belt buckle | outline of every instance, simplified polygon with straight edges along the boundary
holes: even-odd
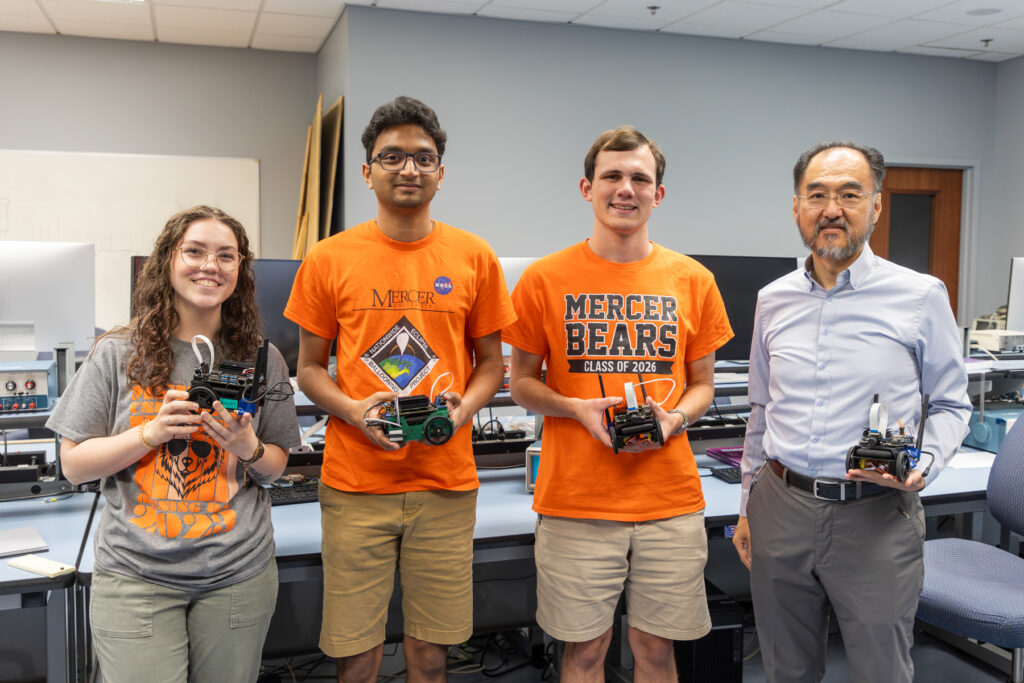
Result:
[[[842,482],[834,482],[817,478],[814,478],[813,483],[812,492],[815,498],[828,501],[837,501],[844,502],[846,499],[846,489]],[[836,485],[839,487],[839,494],[838,498],[830,498],[818,493],[819,484]]]

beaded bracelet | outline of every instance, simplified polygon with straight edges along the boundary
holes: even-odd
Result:
[[[258,440],[258,444],[251,457],[248,459],[237,458],[240,462],[247,467],[261,459],[264,454],[264,444]]]
[[[242,463],[243,469],[243,476],[242,485],[244,488],[247,484],[247,479],[250,466],[262,458],[265,450],[264,445],[260,440],[251,458],[247,460],[237,459]]]
[[[140,443],[151,450],[157,450],[159,446],[149,441],[146,436],[146,426],[150,421],[148,418],[141,423],[138,434]]]

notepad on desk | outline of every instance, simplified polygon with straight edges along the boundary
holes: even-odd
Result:
[[[76,571],[74,565],[64,563],[30,554],[10,558],[7,562],[10,566],[52,578]]]
[[[49,547],[34,527],[20,527],[18,528],[0,530],[0,557],[46,551]]]

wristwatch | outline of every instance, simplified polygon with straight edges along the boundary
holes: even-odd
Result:
[[[673,413],[681,416],[683,421],[681,425],[673,435],[679,435],[683,433],[688,426],[690,421],[688,416],[683,410],[678,408],[675,408],[668,411],[667,412],[671,414]]]

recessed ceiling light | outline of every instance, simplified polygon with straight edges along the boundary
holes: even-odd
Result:
[[[988,16],[1000,13],[1003,9],[995,8],[979,8],[967,11],[966,14],[970,16]]]

